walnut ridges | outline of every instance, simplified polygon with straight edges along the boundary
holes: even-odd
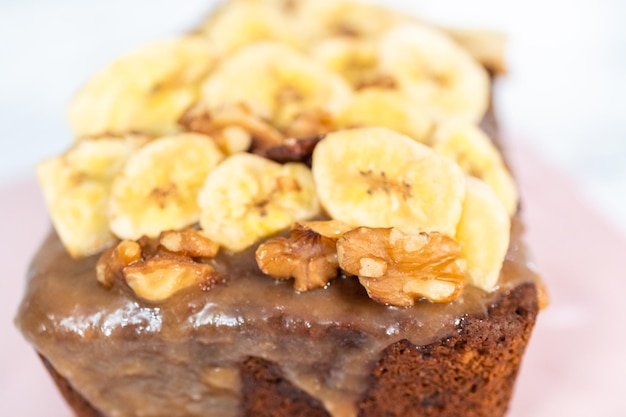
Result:
[[[415,304],[416,300],[422,297],[434,302],[448,302],[454,300],[465,286],[465,262],[461,257],[461,248],[453,239],[439,233],[423,233],[416,235],[408,235],[395,228],[372,228],[360,227],[343,235],[337,243],[339,265],[345,272],[357,276],[371,298],[379,302],[399,306],[410,306]]]
[[[101,255],[96,266],[96,277],[103,286],[110,288],[117,281],[125,282],[137,296],[145,300],[155,302],[165,300],[177,292],[192,285],[208,288],[219,279],[213,267],[205,262],[218,254],[219,246],[194,229],[189,228],[179,231],[165,231],[156,239],[142,238],[137,241],[124,240]]]
[[[304,224],[295,223],[291,231],[290,237],[278,237],[270,239],[259,246],[256,252],[256,260],[261,270],[266,274],[277,279],[285,279],[294,278],[294,288],[298,291],[305,291],[326,286],[329,281],[337,277],[339,265],[337,258],[336,242],[337,238],[328,237],[321,234]]]
[[[280,145],[284,140],[284,136],[261,117],[253,113],[251,109],[244,103],[236,103],[223,106],[219,108],[211,110],[200,107],[192,107],[182,116],[179,122],[183,127],[191,131],[214,136],[221,136],[225,134],[229,128],[236,127],[247,134],[249,138],[248,146],[244,147],[245,141],[241,141],[242,145],[232,148],[230,153],[241,151],[247,151],[250,147],[254,150],[261,151],[273,146]]]

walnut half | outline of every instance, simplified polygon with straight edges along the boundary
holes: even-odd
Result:
[[[365,288],[370,298],[381,303],[398,306],[413,306],[417,298],[425,298],[434,302],[449,302],[456,299],[465,285],[465,263],[461,256],[461,247],[455,240],[440,233],[423,233],[416,235],[408,235],[395,228],[374,228],[360,227],[343,235],[337,242],[338,261],[341,268],[347,273],[358,276],[360,282]]]
[[[339,222],[309,222],[295,223],[293,227],[289,238],[283,237],[272,238],[259,246],[256,252],[257,263],[262,272],[277,279],[284,279],[295,278],[294,287],[297,291],[305,291],[326,286],[330,280],[334,279],[338,274],[338,264],[336,246],[337,239],[345,231],[347,226]]]
[[[234,105],[226,105],[218,109],[208,110],[201,105],[193,106],[186,111],[179,120],[179,124],[187,130],[216,137],[223,150],[229,153],[229,130],[237,126],[239,132],[245,132],[248,136],[248,141],[237,141],[244,143],[237,150],[244,151],[251,146],[254,151],[264,150],[272,146],[280,145],[284,140],[284,135],[265,120],[252,112],[250,108],[242,102]]]
[[[103,286],[110,288],[118,281],[125,282],[133,291],[136,295],[146,300],[154,302],[165,300],[178,291],[193,285],[198,285],[203,288],[207,288],[216,282],[219,278],[212,266],[202,262],[215,256],[219,249],[218,245],[194,229],[189,228],[179,231],[165,231],[156,239],[142,238],[137,241],[124,240],[102,254],[96,266],[96,275],[98,280]]]

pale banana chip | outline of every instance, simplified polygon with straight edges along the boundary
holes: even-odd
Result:
[[[341,127],[383,127],[391,129],[408,136],[415,140],[424,143],[428,141],[435,128],[434,119],[426,112],[413,106],[410,100],[398,91],[379,89],[368,89],[357,93],[346,107],[339,114],[337,123]]]
[[[392,87],[388,85],[394,81],[381,72],[380,65],[380,57],[378,43],[369,39],[359,39],[338,37],[328,39],[314,45],[311,55],[315,60],[321,63],[327,68],[345,78],[352,86],[356,90],[358,90],[372,86]]]
[[[301,15],[307,19],[302,21],[302,30],[308,38],[309,43],[331,37],[370,38],[377,37],[386,30],[409,18],[388,8],[373,4],[355,2],[351,1],[323,0],[308,0],[301,3]]]
[[[455,160],[467,174],[483,180],[491,187],[501,201],[511,217],[517,210],[519,200],[516,185],[498,150],[486,134],[477,126],[470,124],[464,123],[462,124],[448,124],[439,127],[433,138],[432,147],[438,152]]]
[[[443,32],[417,24],[403,24],[393,28],[384,34],[381,40],[381,67],[384,72],[390,74],[399,83],[399,89],[408,94],[417,105],[432,112],[439,119],[457,119],[475,122],[481,120],[489,105],[490,93],[490,80],[487,72],[471,55]]]
[[[178,131],[177,121],[185,110],[198,99],[199,84],[205,79],[216,63],[217,55],[207,40],[198,36],[186,36],[179,38],[157,42],[145,46],[119,59],[98,73],[79,91],[70,104],[68,111],[70,125],[76,137],[90,137],[106,134],[123,134],[129,132],[140,132],[156,135],[167,135]]]
[[[269,42],[260,42],[243,48],[223,62],[202,88],[202,102],[210,113],[217,111],[224,107],[243,104],[249,108],[256,115],[266,120],[274,127],[284,132],[303,114],[320,111],[335,115],[351,97],[351,88],[341,77],[299,52],[285,45]]]
[[[200,134],[187,133],[157,139],[136,152],[127,162],[122,173],[118,175],[113,183],[108,212],[111,230],[121,239],[137,239],[144,235],[155,238],[164,230],[179,229],[197,222],[200,214],[200,209],[197,204],[197,195],[209,172],[223,159],[223,155],[211,138]]]
[[[492,30],[476,29],[466,29],[445,27],[440,29],[442,29],[464,48],[480,63],[491,72],[500,75],[507,73],[506,53],[508,38],[506,33]]]
[[[466,187],[465,176],[459,167],[451,160],[438,154],[428,147],[398,133],[385,128],[362,128],[341,131],[330,134],[318,144],[313,154],[312,168],[320,201],[331,217],[355,227],[359,226],[376,227],[396,227],[408,233],[437,231],[454,237],[460,216]]]
[[[461,244],[463,258],[467,261],[467,277],[469,283],[487,291],[492,291],[496,286],[508,248],[510,239],[510,219],[506,210],[498,198],[489,186],[479,179],[468,177],[467,182],[467,192],[463,207],[463,211],[455,239]]]
[[[203,231],[209,238],[232,251],[242,251],[264,237],[268,236],[288,227],[295,221],[312,218],[319,213],[319,205],[311,172],[304,164],[290,163],[282,165],[253,154],[242,153],[231,156],[210,173],[198,197],[198,203],[202,210],[200,224]]]
[[[268,1],[231,1],[222,6],[199,28],[198,33],[208,37],[220,52],[224,54],[231,54],[240,48],[259,41],[276,41],[296,46],[300,44],[294,19],[290,19],[290,11]]]
[[[82,141],[77,143],[63,155],[43,161],[37,167],[37,174],[54,227],[69,254],[75,258],[96,253],[115,242],[115,237],[109,230],[107,207],[112,180],[122,169],[130,155],[149,140],[146,136],[130,136],[122,138],[109,137]]]

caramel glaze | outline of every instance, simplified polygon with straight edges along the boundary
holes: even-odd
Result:
[[[366,388],[367,376],[384,348],[394,342],[405,339],[422,346],[455,333],[463,317],[470,315],[487,318],[487,307],[518,285],[538,279],[527,261],[523,244],[521,223],[514,218],[511,243],[496,291],[490,294],[469,285],[456,302],[438,305],[423,300],[411,308],[388,307],[371,301],[355,278],[340,276],[323,289],[300,293],[294,292],[291,281],[276,281],[262,274],[254,262],[254,248],[239,254],[220,253],[213,263],[225,279],[206,292],[198,287],[181,291],[162,303],[151,304],[139,299],[127,288],[119,284],[109,290],[100,286],[95,277],[96,256],[77,260],[69,258],[54,231],[49,236],[31,264],[27,289],[16,320],[18,326],[39,352],[95,407],[108,417],[129,416],[235,416],[239,402],[237,364],[245,357],[252,355],[277,362],[292,382],[320,400],[334,417],[354,415],[354,404]]]

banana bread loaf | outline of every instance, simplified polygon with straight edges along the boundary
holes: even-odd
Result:
[[[506,413],[516,376],[539,309],[540,281],[528,262],[515,184],[501,154],[491,102],[491,76],[503,69],[501,37],[489,33],[446,30],[379,6],[335,1],[231,0],[216,10],[191,34],[150,45],[120,59],[90,80],[70,104],[69,117],[77,142],[64,154],[40,163],[38,173],[54,228],[31,263],[27,287],[16,321],[78,416],[120,417],[131,416],[359,416],[500,417]]]

